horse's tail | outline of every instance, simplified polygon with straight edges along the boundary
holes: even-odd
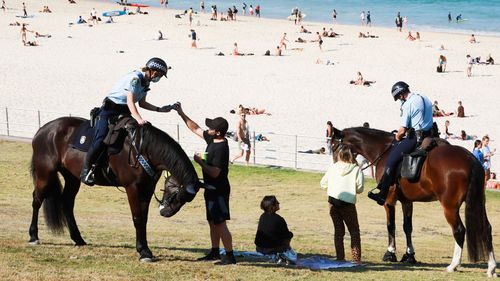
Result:
[[[492,251],[492,245],[491,226],[488,220],[485,207],[485,202],[484,177],[485,173],[483,168],[477,159],[474,158],[467,161],[472,161],[471,175],[470,173],[468,188],[466,198],[465,216],[466,218],[466,233],[468,254],[470,262],[477,262],[486,258],[488,253]]]
[[[44,210],[45,220],[48,227],[53,233],[60,234],[64,232],[64,226],[66,225],[66,221],[63,213],[62,200],[62,186],[60,181],[57,175],[51,179],[47,188],[43,205],[44,205]]]

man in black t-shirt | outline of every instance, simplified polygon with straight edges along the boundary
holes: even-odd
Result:
[[[220,259],[219,248],[221,239],[226,251],[226,256],[222,260],[220,264],[235,264],[236,262],[233,254],[232,245],[232,236],[227,227],[226,220],[230,220],[229,204],[230,186],[228,178],[229,154],[228,140],[224,137],[228,129],[228,123],[224,118],[220,117],[213,119],[205,118],[205,124],[209,129],[204,131],[184,113],[180,103],[176,103],[174,107],[183,120],[191,131],[206,141],[207,147],[203,156],[199,154],[194,154],[194,161],[201,166],[203,174],[205,186],[205,191],[204,195],[206,208],[206,216],[209,224],[212,248],[208,254],[198,260],[210,261]]]

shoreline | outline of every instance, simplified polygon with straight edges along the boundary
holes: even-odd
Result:
[[[472,34],[491,37],[500,37],[500,31],[489,31],[469,29],[460,29],[441,27],[433,26],[425,24],[410,24],[410,28],[403,29],[403,33],[404,32],[412,31],[442,33],[447,34],[468,35]],[[310,21],[306,18],[304,22],[307,24],[309,23],[316,24],[321,24],[331,26],[346,26],[362,28],[377,28],[396,29],[395,24],[379,25],[372,25],[372,27],[362,26],[356,24],[348,23],[337,23],[333,24],[332,21],[312,20]],[[147,8],[154,8],[170,10],[177,11],[179,14],[190,7],[186,7],[185,9],[180,8],[175,5],[170,5],[166,8],[163,7],[157,4],[153,4]],[[286,19],[286,16],[282,18],[277,16],[261,16],[262,19],[282,20],[287,22],[291,22]],[[199,12],[199,6],[193,6],[195,12]],[[207,6],[205,9],[206,10],[205,14],[209,14],[210,7]],[[149,2],[140,1],[136,3],[142,3],[149,4]],[[108,0],[110,4],[112,4],[117,1],[112,1]],[[457,24],[454,20],[451,24]],[[239,14],[238,17],[244,17]],[[98,2],[98,0],[90,0],[94,1]],[[242,8],[236,7],[240,10]],[[245,17],[251,17],[246,15]],[[169,7],[174,6],[171,8]]]

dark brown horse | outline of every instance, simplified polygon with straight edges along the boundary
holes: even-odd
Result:
[[[460,263],[465,237],[467,241],[469,260],[473,262],[488,259],[487,276],[495,276],[496,263],[493,250],[491,230],[491,226],[488,220],[485,208],[484,179],[484,171],[478,160],[467,150],[458,146],[446,144],[437,147],[429,152],[422,168],[420,179],[417,183],[412,183],[403,178],[400,179],[400,188],[392,187],[385,205],[387,216],[387,226],[389,234],[389,245],[383,260],[390,261],[396,261],[395,253],[396,249],[395,236],[395,203],[398,199],[402,204],[404,219],[404,230],[407,240],[407,250],[402,261],[416,262],[414,258],[414,249],[411,241],[413,201],[426,202],[439,200],[444,211],[445,218],[451,227],[455,241],[455,249],[451,264],[446,268],[450,272],[455,271]],[[388,151],[394,142],[394,135],[390,133],[373,129],[359,127],[357,128],[348,128],[341,131],[334,128],[333,143],[334,151],[341,145],[349,145],[354,153],[362,154],[368,161],[376,166],[376,178],[378,182],[381,178]],[[465,210],[466,228],[463,224],[459,214],[460,207],[465,200],[466,205]]]
[[[126,137],[123,149],[117,154],[109,155],[109,164],[120,186],[125,187],[136,232],[136,248],[140,255],[140,261],[150,261],[154,258],[148,246],[146,236],[146,229],[149,205],[157,182],[160,177],[161,171],[168,170],[178,181],[182,187],[173,199],[169,200],[174,207],[170,208],[169,216],[175,214],[185,202],[192,200],[201,186],[192,163],[178,143],[165,133],[149,124],[142,127],[136,140],[141,139],[137,151],[130,147],[135,143],[132,139],[130,134]],[[80,187],[80,181],[79,177],[85,155],[86,154],[70,147],[72,133],[86,120],[79,118],[64,117],[49,122],[39,129],[32,141],[33,151],[31,170],[34,183],[33,202],[32,201],[33,213],[29,231],[30,237],[30,244],[39,244],[38,229],[38,216],[40,208],[43,202],[46,222],[48,227],[55,232],[62,232],[65,225],[69,228],[71,238],[77,246],[87,245],[81,236],[74,215],[74,207],[75,199]],[[129,165],[134,162],[138,154],[142,155],[148,162],[155,174],[149,175],[141,165]],[[64,179],[64,189],[57,175],[62,175]],[[101,185],[110,185],[103,182],[96,182]]]

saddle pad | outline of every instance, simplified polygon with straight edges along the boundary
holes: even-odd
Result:
[[[85,152],[87,152],[91,144],[94,137],[95,132],[95,128],[91,127],[90,126],[90,121],[85,121],[76,129],[71,138],[71,140],[70,144],[72,148]]]

